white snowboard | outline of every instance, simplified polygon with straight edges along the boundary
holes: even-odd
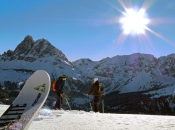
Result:
[[[50,87],[51,83],[49,74],[45,71],[43,70],[39,70],[30,76],[30,77],[26,82],[23,88],[17,97],[10,106],[3,114],[0,118],[0,130],[2,129],[13,130],[11,129],[22,130],[27,130],[27,129],[43,105],[45,101],[48,96],[50,89]]]

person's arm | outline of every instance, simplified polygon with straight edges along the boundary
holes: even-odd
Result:
[[[91,91],[86,95],[89,95],[93,93],[94,87],[96,85],[93,85],[91,89]]]

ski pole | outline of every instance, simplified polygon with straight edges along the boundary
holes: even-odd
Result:
[[[92,106],[88,95],[88,98],[90,106],[91,111],[93,111]]]
[[[71,111],[71,108],[69,104],[68,99],[66,97],[66,101],[69,108]]]
[[[70,110],[71,110],[71,108],[66,95],[64,92],[64,94],[66,101],[67,104]]]
[[[102,113],[104,113],[104,97],[102,100]]]

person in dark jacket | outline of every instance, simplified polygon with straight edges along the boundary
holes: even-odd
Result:
[[[56,82],[56,93],[58,97],[55,105],[55,109],[62,109],[63,98],[62,93],[63,95],[63,89],[65,85],[66,77],[66,75],[62,75],[61,78],[60,76]]]
[[[99,112],[99,109],[98,104],[100,96],[103,95],[104,97],[105,93],[104,92],[100,93],[99,93],[98,89],[99,87],[99,83],[98,78],[95,78],[93,82],[94,82],[94,83],[91,90],[87,95],[89,96],[91,93],[94,97],[93,101],[94,103],[94,110],[95,112]]]

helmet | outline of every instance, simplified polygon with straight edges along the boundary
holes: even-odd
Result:
[[[94,78],[93,82],[96,83],[94,82],[98,81],[98,78]]]
[[[60,77],[64,78],[67,78],[65,74],[64,74]]]

